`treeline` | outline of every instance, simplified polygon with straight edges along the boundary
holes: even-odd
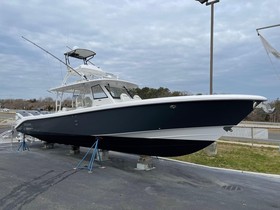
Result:
[[[14,109],[19,110],[40,110],[51,111],[55,109],[55,100],[50,97],[48,97],[44,99],[31,99],[27,100],[21,99],[4,99],[0,100],[0,108]]]
[[[269,105],[274,108],[275,108],[275,111],[273,113],[269,114],[265,113],[262,109],[255,109],[251,114],[247,116],[245,120],[253,121],[268,122],[280,122],[280,101],[278,97],[277,99],[271,102],[269,102]]]
[[[187,92],[173,91],[173,92],[166,88],[161,87],[157,89],[153,88],[143,87],[145,88],[138,88],[133,91],[133,95],[137,94],[138,95],[143,99],[155,98],[166,97],[178,96],[193,95]]]
[[[0,108],[16,109],[18,110],[22,109],[27,110],[36,110],[55,111],[55,101],[52,97],[48,97],[43,99],[31,99],[27,100],[21,99],[0,99]],[[167,88],[161,87],[157,89],[153,88],[146,87],[142,88],[138,88],[133,90],[133,95],[138,94],[142,99],[155,98],[166,97],[179,96],[194,95],[188,92],[171,91]],[[251,121],[274,122],[280,122],[280,100],[276,98],[276,100],[269,103],[271,107],[275,107],[275,111],[270,114],[265,113],[262,109],[256,109],[249,115],[244,119]],[[71,103],[71,99],[67,99],[61,104],[64,106],[69,106]]]

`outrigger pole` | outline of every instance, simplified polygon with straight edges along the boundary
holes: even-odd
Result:
[[[28,39],[23,36],[22,37],[23,39],[29,42],[42,50],[53,57],[54,58],[56,59],[65,65],[69,68],[74,72],[85,79],[86,80],[88,81],[87,77],[84,75],[80,73],[73,68],[65,62],[60,59],[45,49],[35,43]]]
[[[280,26],[280,24],[275,24],[277,25],[273,25],[259,28],[256,29],[258,36],[259,34],[259,32],[257,31],[261,30],[271,28]]]

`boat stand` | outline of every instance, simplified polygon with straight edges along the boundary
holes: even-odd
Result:
[[[18,148],[18,151],[23,151],[27,150],[30,151],[29,148],[29,147],[25,140],[25,134],[23,134],[23,136],[21,140],[20,139],[20,144]]]
[[[147,171],[154,169],[155,169],[155,168],[152,161],[153,160],[151,156],[141,155],[138,160],[137,167],[134,169],[138,170]]]
[[[109,159],[109,152],[110,151],[106,150],[99,149],[99,155],[100,153],[99,157],[99,161],[103,161],[101,162],[105,161],[108,161]]]
[[[76,154],[80,154],[80,146],[78,146],[72,145],[70,150],[70,154],[75,155]]]
[[[46,149],[54,149],[54,143],[43,142],[43,147]]]
[[[86,168],[88,169],[88,173],[92,173],[93,165],[95,159],[98,154],[99,161],[100,159],[101,161],[100,155],[98,149],[98,143],[99,139],[100,138],[96,137],[96,141],[95,142],[87,152],[82,159],[74,169],[74,170]],[[86,157],[88,156],[91,151],[92,150],[93,150],[93,154],[92,152],[91,156],[88,166],[81,167],[80,165],[81,165],[84,160],[85,162]]]

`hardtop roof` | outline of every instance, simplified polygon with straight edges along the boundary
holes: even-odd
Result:
[[[87,49],[74,49],[76,50],[72,50],[63,54],[66,56],[73,57],[79,59],[85,59],[95,56],[96,54],[95,52]]]
[[[90,89],[91,87],[99,84],[100,85],[105,85],[110,84],[110,86],[116,87],[120,87],[124,86],[129,89],[137,88],[138,86],[135,84],[127,81],[115,79],[95,79],[97,80],[83,81],[76,83],[65,85],[59,87],[53,88],[48,91],[53,92],[66,92],[70,93],[74,91],[75,90],[79,90],[85,92],[90,92]]]

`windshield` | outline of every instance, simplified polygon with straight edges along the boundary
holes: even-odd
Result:
[[[108,91],[114,99],[120,99],[120,95],[123,93],[129,96],[130,98],[131,96],[129,92],[124,86],[122,87],[113,87],[108,84],[109,85],[105,86]]]
[[[96,99],[108,98],[107,97],[107,96],[102,89],[100,85],[96,85],[92,87],[93,98]]]

